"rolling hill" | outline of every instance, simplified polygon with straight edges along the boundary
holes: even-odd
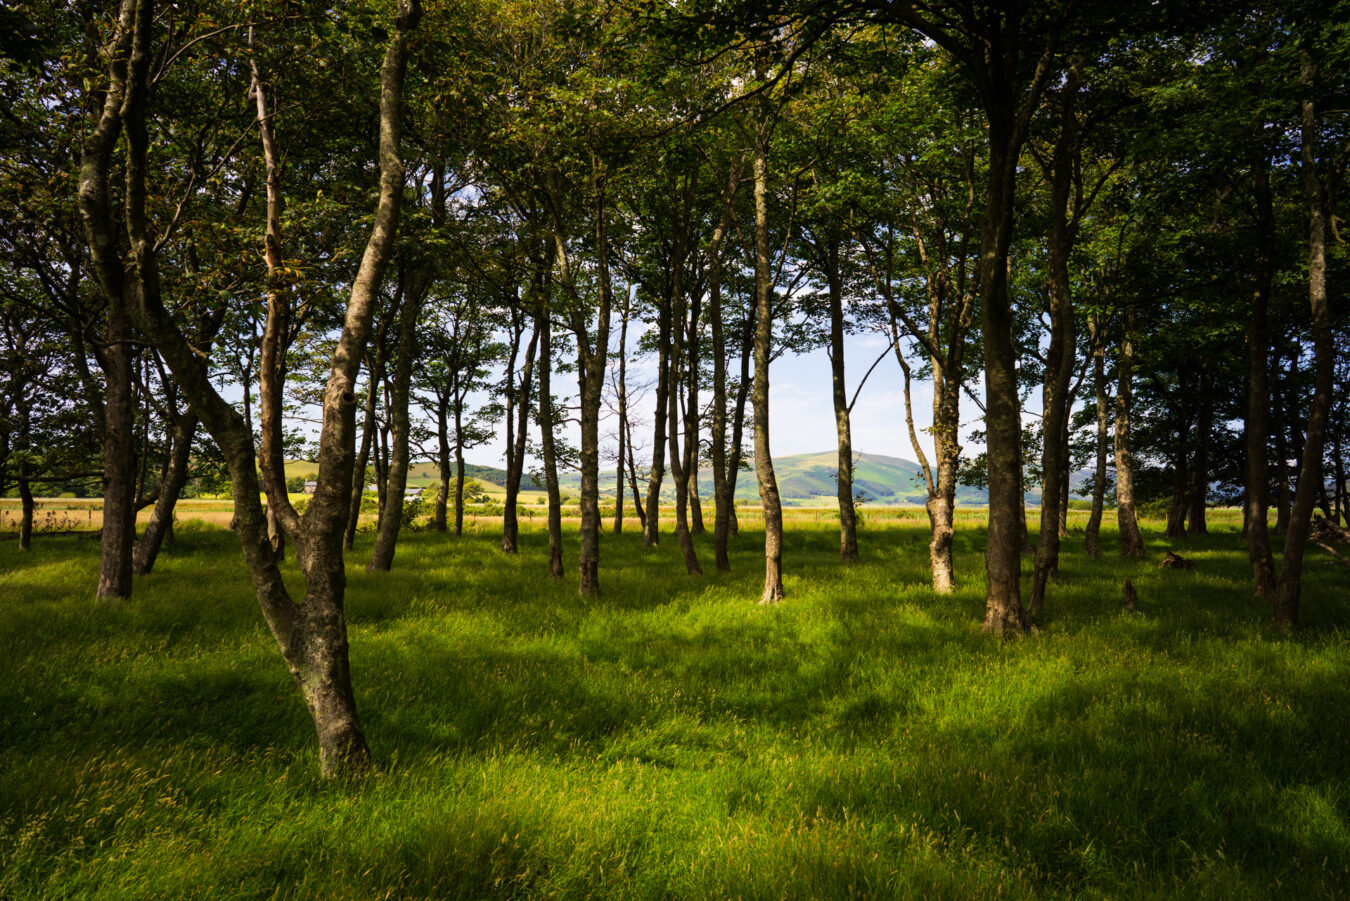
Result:
[[[922,505],[925,500],[925,489],[919,464],[906,459],[870,453],[856,453],[854,460],[854,491],[869,503],[885,505]],[[774,462],[781,497],[786,506],[813,506],[834,504],[836,499],[837,453],[830,451],[777,457]],[[466,463],[466,474],[488,486],[505,487],[505,470],[496,467]],[[420,462],[410,466],[408,485],[424,487],[436,484],[438,471],[432,463]],[[737,480],[736,499],[741,502],[753,503],[759,500],[757,484],[753,470],[744,470]],[[961,505],[981,505],[987,503],[987,493],[982,489],[960,486],[957,491],[957,503]],[[580,490],[580,473],[570,471],[559,474],[560,491],[574,497]],[[710,500],[713,490],[712,468],[705,466],[698,473],[699,496]],[[287,475],[312,477],[316,464],[301,461],[287,463]],[[600,472],[601,495],[613,497],[615,470],[606,468]],[[529,491],[544,491],[542,479],[535,483],[527,476],[521,489]],[[1039,504],[1039,490],[1028,491],[1027,504]],[[668,477],[662,491],[664,498],[673,499]],[[1076,488],[1087,473],[1074,473],[1073,484]]]

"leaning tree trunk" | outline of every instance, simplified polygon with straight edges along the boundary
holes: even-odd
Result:
[[[1301,102],[1301,167],[1309,217],[1309,297],[1313,327],[1314,361],[1314,385],[1297,486],[1293,501],[1276,590],[1274,621],[1283,628],[1293,629],[1298,623],[1303,556],[1319,487],[1322,483],[1322,459],[1334,384],[1334,348],[1326,282],[1326,232],[1331,209],[1330,191],[1317,173],[1314,147],[1317,124],[1311,90],[1318,68],[1305,58],[1302,67],[1302,84],[1307,92]]]
[[[755,468],[762,505],[765,531],[765,580],[760,604],[773,604],[782,601],[785,596],[782,578],[782,555],[783,527],[781,503],[769,446],[769,366],[771,353],[773,289],[769,247],[767,194],[768,185],[765,124],[760,124],[761,133],[757,136],[754,159],[755,235],[755,295],[756,317],[754,340],[754,373],[752,393],[754,432]]]
[[[1121,544],[1120,555],[1129,558],[1141,558],[1145,552],[1136,517],[1134,490],[1134,462],[1131,447],[1131,419],[1135,326],[1135,312],[1133,301],[1126,303],[1122,325],[1121,353],[1118,363],[1119,384],[1116,402],[1115,441],[1115,453],[1117,488],[1117,512]]]
[[[148,0],[124,0],[120,19],[124,36],[113,56],[111,84],[99,123],[86,141],[80,176],[80,209],[99,282],[107,297],[120,296],[109,289],[127,284],[136,303],[129,306],[138,327],[159,349],[192,409],[211,432],[229,464],[234,489],[235,523],[264,617],[311,712],[319,742],[321,769],[325,776],[364,772],[373,764],[359,723],[349,673],[343,601],[345,582],[341,544],[351,478],[355,400],[352,389],[383,273],[395,239],[404,174],[399,152],[401,97],[409,31],[421,15],[417,3],[401,5],[381,74],[380,135],[380,199],[371,236],[355,279],[324,395],[320,437],[318,490],[302,519],[284,494],[284,472],[271,465],[265,473],[270,503],[279,506],[287,531],[297,537],[297,556],[307,585],[303,602],[296,604],[287,592],[267,537],[253,439],[237,410],[216,392],[206,363],[176,325],[160,298],[154,242],[146,213],[147,104],[149,98],[153,4]],[[121,130],[126,130],[126,201],[123,210],[132,265],[117,254],[108,184],[112,152]]]
[[[1269,183],[1268,164],[1263,160],[1253,166],[1252,177],[1257,217],[1258,247],[1248,334],[1249,378],[1245,429],[1246,450],[1244,518],[1255,596],[1272,602],[1275,594],[1275,575],[1268,528],[1269,489],[1268,440],[1270,429],[1270,388],[1267,364],[1269,343],[1268,312],[1274,270],[1275,232],[1272,195]]]
[[[158,495],[146,530],[135,546],[133,557],[134,573],[141,575],[150,573],[166,538],[171,533],[176,503],[187,481],[192,444],[197,428],[197,417],[190,412],[173,415],[172,445],[168,461],[162,472]]]

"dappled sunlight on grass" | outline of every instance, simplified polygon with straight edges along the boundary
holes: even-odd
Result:
[[[485,526],[463,536],[406,534],[391,573],[365,573],[369,536],[347,557],[352,665],[363,721],[384,773],[354,786],[319,781],[311,725],[260,617],[232,534],[211,529],[184,530],[130,603],[94,603],[97,545],[75,538],[41,538],[30,555],[0,546],[0,897],[481,897],[485,896],[732,897],[946,896],[1096,894],[1120,897],[1330,895],[1350,884],[1350,589],[1312,553],[1303,590],[1307,628],[1291,638],[1270,627],[1270,610],[1250,596],[1245,550],[1231,517],[1216,512],[1211,535],[1166,542],[1153,531],[1151,560],[1088,559],[1072,536],[1035,635],[1004,641],[981,634],[983,529],[969,512],[956,536],[958,591],[942,597],[929,590],[926,516],[865,509],[861,563],[839,565],[837,525],[790,513],[785,553],[787,603],[759,608],[763,544],[749,525],[732,549],[733,574],[713,573],[709,539],[696,539],[708,575],[687,577],[671,535],[653,550],[636,533],[603,536],[600,600],[579,600],[574,576],[546,577],[546,535],[527,527],[517,556],[501,554],[498,534]],[[1193,571],[1159,571],[1155,562],[1169,545],[1197,563]],[[1123,579],[1138,586],[1141,613],[1121,612]],[[575,560],[577,536],[569,532],[563,558]]]

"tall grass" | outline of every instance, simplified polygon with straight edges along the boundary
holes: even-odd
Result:
[[[348,563],[352,663],[363,719],[383,772],[359,785],[322,783],[309,721],[258,615],[234,536],[213,528],[186,529],[127,604],[94,603],[97,548],[74,538],[42,539],[28,556],[0,541],[0,898],[765,897],[933,896],[1296,897],[1340,895],[1350,884],[1350,587],[1317,553],[1307,563],[1304,630],[1291,638],[1269,628],[1270,610],[1250,597],[1244,548],[1230,516],[1210,536],[1169,543],[1150,530],[1154,561],[1088,560],[1072,538],[1037,635],[1005,642],[981,634],[983,527],[966,519],[956,539],[960,591],[944,598],[929,591],[923,514],[866,510],[861,565],[837,563],[837,524],[797,514],[786,533],[786,604],[759,608],[761,536],[747,528],[732,550],[733,574],[687,578],[673,540],[647,550],[636,533],[603,538],[601,601],[578,601],[574,581],[546,578],[546,536],[526,530],[519,557],[502,556],[488,527],[460,537],[407,534],[390,574],[366,574],[361,543]],[[1156,570],[1163,546],[1196,560],[1193,572]],[[1138,585],[1142,613],[1121,613],[1121,580]]]

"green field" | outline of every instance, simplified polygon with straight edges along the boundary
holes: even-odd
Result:
[[[544,533],[527,530],[519,557],[500,555],[492,527],[459,537],[406,533],[390,575],[363,571],[371,536],[363,534],[348,562],[352,665],[365,727],[383,772],[357,785],[320,781],[310,721],[260,620],[232,533],[188,522],[128,604],[93,603],[98,548],[87,540],[39,536],[30,555],[0,541],[0,898],[412,898],[445,897],[765,898],[918,897],[1334,897],[1350,887],[1350,584],[1318,549],[1307,560],[1303,631],[1290,638],[1270,628],[1270,611],[1249,596],[1245,551],[1231,514],[1215,514],[1214,534],[1168,544],[1149,523],[1150,561],[1087,560],[1075,535],[1036,635],[1008,642],[982,634],[982,533],[973,510],[957,535],[959,593],[941,598],[927,590],[926,528],[920,511],[864,512],[863,564],[841,568],[830,518],[789,517],[785,557],[787,603],[760,608],[761,536],[747,528],[733,549],[734,574],[687,578],[672,538],[650,551],[635,533],[603,538],[601,601],[579,602],[573,578],[548,582]],[[1197,561],[1193,572],[1158,571],[1155,563],[1170,545]],[[1120,612],[1121,581],[1129,576],[1139,588],[1141,614]]]

